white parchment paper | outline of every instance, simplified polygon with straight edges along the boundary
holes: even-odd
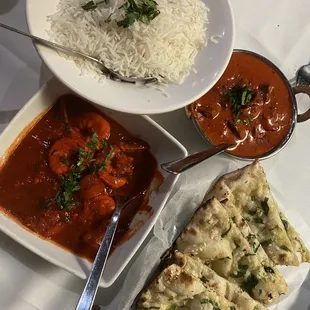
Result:
[[[115,309],[122,310],[129,309],[148,278],[151,277],[159,263],[161,254],[170,247],[175,239],[187,223],[192,215],[200,204],[206,192],[216,177],[239,168],[244,165],[237,161],[229,162],[226,157],[222,157],[212,159],[212,166],[208,165],[208,170],[203,169],[204,165],[194,168],[196,172],[185,173],[182,177],[183,179],[180,186],[171,198],[154,227],[153,236],[138,257],[130,269],[120,290],[117,297],[109,307],[104,309]],[[282,296],[270,309],[277,310],[283,309],[284,304],[299,288],[302,284],[306,276],[309,269],[309,264],[304,264],[299,267],[280,267],[280,271],[285,278],[289,286],[289,292],[286,296]],[[310,227],[303,220],[299,213],[284,207],[288,204],[288,199],[271,183],[271,189],[281,209],[287,216],[291,223],[298,231],[308,247],[310,244]],[[265,165],[267,172],[272,161]]]

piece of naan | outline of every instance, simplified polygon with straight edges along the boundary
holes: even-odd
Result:
[[[228,281],[219,275],[213,270],[204,264],[199,258],[195,257],[191,257],[187,255],[177,251],[172,254],[172,261],[174,261],[176,265],[180,266],[185,272],[194,276],[202,281],[207,288],[213,288],[217,293],[219,295],[224,296],[228,300],[236,305],[236,309],[245,310],[262,310],[266,309],[263,305],[251,298],[247,293],[242,290],[235,284]]]
[[[215,197],[221,201],[227,199],[235,206],[249,225],[255,236],[256,235],[267,254],[277,265],[288,265],[297,266],[303,262],[310,262],[310,254],[300,237],[284,216],[280,212],[276,202],[271,193],[263,168],[258,161],[254,161],[251,165],[225,175],[215,184],[209,195]]]
[[[264,250],[259,241],[257,237],[253,232],[248,224],[234,204],[234,198],[232,194],[226,184],[222,184],[221,189],[215,193],[211,191],[206,197],[204,201],[206,201],[214,197],[220,200],[220,202],[227,212],[229,217],[235,224],[249,243],[253,251],[257,256],[262,265],[272,267],[277,277],[282,277],[278,270],[275,266],[274,262],[272,261]],[[282,282],[285,280],[283,278]]]
[[[195,213],[183,232],[177,239],[175,243],[175,248],[179,251],[193,257],[197,257],[207,264],[221,276],[238,285],[255,299],[262,303],[267,304],[271,303],[277,300],[280,295],[287,293],[287,285],[275,266],[266,262],[262,262],[256,250],[250,242],[244,236],[240,230],[229,216],[225,208],[217,199],[213,198],[201,206]]]
[[[175,264],[172,264],[164,269],[140,296],[137,305],[138,310],[156,309],[165,310],[181,310],[189,309],[210,310],[214,309],[231,310],[235,310],[239,309],[235,304],[227,300],[223,295],[219,295],[212,287],[205,287],[202,281],[198,278],[189,273],[185,272],[182,267]]]

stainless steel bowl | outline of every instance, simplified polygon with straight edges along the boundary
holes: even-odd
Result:
[[[310,107],[306,112],[302,114],[298,114],[298,110],[296,96],[297,94],[302,93],[307,94],[310,98],[310,86],[303,85],[292,87],[288,80],[280,69],[268,59],[254,52],[246,50],[235,49],[233,53],[244,53],[249,54],[259,59],[274,69],[284,81],[286,85],[290,95],[291,102],[293,114],[293,117],[290,129],[289,130],[281,143],[273,148],[273,149],[264,154],[252,157],[244,157],[231,154],[229,150],[225,151],[226,154],[234,158],[248,161],[256,159],[261,159],[261,160],[269,158],[277,154],[287,145],[291,138],[295,129],[297,123],[305,122],[310,119]],[[186,111],[187,116],[191,119],[195,127],[200,134],[209,144],[214,145],[209,139],[200,127],[196,119],[192,116],[190,111],[187,106]]]

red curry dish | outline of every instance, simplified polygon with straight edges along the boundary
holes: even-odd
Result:
[[[266,63],[255,55],[239,51],[241,52],[234,52],[227,68],[223,75],[215,86],[206,94],[191,105],[191,113],[206,136],[214,145],[225,143],[237,145],[228,152],[241,157],[254,157],[266,154],[279,145],[285,138],[291,127],[293,119],[293,106],[288,86],[281,75],[271,66]]]
[[[26,135],[4,163],[0,171],[0,205],[4,212],[9,215],[32,231],[89,260],[93,260],[116,204],[116,201],[149,190],[155,176],[158,180],[157,163],[146,142],[132,136],[129,132],[116,122],[100,112],[90,104],[74,96],[68,95],[59,99],[57,103],[42,117]],[[131,237],[132,233],[129,229],[129,225],[137,212],[145,207],[146,200],[140,197],[123,210],[113,247],[114,247]]]

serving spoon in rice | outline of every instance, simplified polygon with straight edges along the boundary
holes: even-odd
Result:
[[[91,61],[98,64],[101,68],[102,73],[107,75],[113,80],[129,83],[133,83],[144,84],[154,83],[158,82],[158,79],[154,77],[142,77],[144,78],[136,77],[129,77],[123,76],[119,73],[113,70],[106,67],[104,63],[97,58],[91,56],[86,54],[56,43],[52,42],[25,32],[7,25],[0,23],[0,27],[30,38],[35,41],[44,45],[63,52],[68,53],[82,57]]]

